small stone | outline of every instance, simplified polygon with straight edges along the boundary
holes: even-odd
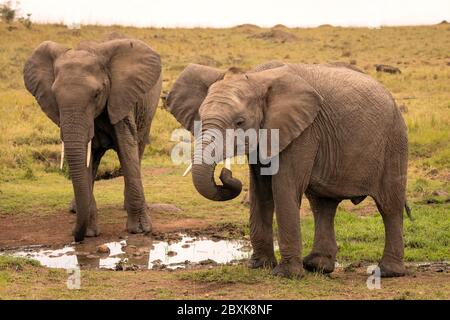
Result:
[[[188,244],[184,244],[183,243],[182,248],[188,248],[191,246]]]
[[[104,244],[97,247],[97,252],[100,253],[106,254],[107,252],[109,255],[110,251],[110,250],[108,246]]]
[[[177,255],[177,252],[173,251],[168,251],[167,254],[167,256],[172,257]]]
[[[213,260],[211,259],[208,259],[200,261],[197,263],[200,265],[214,265],[218,264]]]
[[[55,258],[60,257],[64,255],[63,253],[58,253],[60,254],[52,254],[48,256],[51,258]]]

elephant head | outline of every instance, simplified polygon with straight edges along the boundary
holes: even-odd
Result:
[[[94,119],[102,113],[106,112],[112,126],[128,115],[139,99],[152,88],[160,76],[161,68],[159,55],[141,41],[128,39],[117,39],[101,43],[89,42],[76,49],[70,49],[51,41],[42,42],[34,51],[24,66],[24,80],[26,88],[36,99],[41,108],[52,121],[59,126],[71,177],[77,206],[77,222],[74,232],[75,240],[79,241],[84,238],[93,201],[90,164],[91,141],[94,135]]]
[[[202,126],[202,133],[211,129],[221,132],[224,136],[227,129],[241,129],[245,131],[249,129],[268,129],[269,137],[271,129],[279,129],[279,146],[278,151],[271,152],[269,142],[266,154],[273,157],[283,150],[313,122],[320,109],[321,97],[307,82],[288,65],[277,62],[272,62],[248,73],[244,73],[231,69],[227,71],[194,64],[187,66],[173,86],[167,97],[167,108],[184,127],[194,133],[194,120],[201,120]],[[242,185],[240,181],[232,177],[231,172],[223,168],[220,177],[223,185],[217,185],[214,180],[214,171],[217,161],[211,164],[204,161],[195,161],[195,154],[192,169],[193,182],[198,192],[208,199],[218,201],[229,200],[239,195]],[[196,141],[202,150],[212,145],[215,150],[225,150],[225,146],[218,146],[205,135],[201,135],[201,141]],[[248,146],[242,146],[245,152],[249,152]],[[223,158],[230,155],[223,154]],[[246,143],[242,141],[237,143]]]

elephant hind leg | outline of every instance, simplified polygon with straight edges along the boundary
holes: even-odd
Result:
[[[403,261],[404,253],[403,228],[403,215],[404,201],[391,199],[389,200],[381,200],[374,198],[378,209],[382,216],[385,229],[385,245],[383,255],[379,265],[382,277],[396,277],[405,275],[405,270]]]
[[[316,272],[329,273],[334,272],[336,256],[338,250],[335,237],[334,222],[337,207],[340,201],[328,198],[317,197],[317,196],[306,194],[313,212],[315,228],[313,248],[310,254],[303,258],[303,265],[306,270]]]
[[[403,261],[404,253],[403,228],[403,213],[406,203],[406,175],[407,167],[406,136],[404,138],[389,146],[386,156],[385,169],[380,182],[381,188],[377,191],[373,197],[379,211],[382,216],[385,229],[385,245],[383,255],[379,264],[381,271],[381,276],[386,277],[393,277],[406,275]]]

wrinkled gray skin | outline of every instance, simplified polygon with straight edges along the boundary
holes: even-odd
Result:
[[[59,126],[74,190],[77,215],[76,225],[73,232],[76,241],[82,241],[85,236],[96,236],[100,233],[97,224],[97,208],[93,193],[94,180],[101,158],[108,149],[113,149],[118,153],[125,182],[125,203],[128,214],[127,230],[132,233],[147,232],[151,230],[141,179],[140,162],[148,137],[152,118],[155,112],[161,89],[161,65],[159,55],[141,41],[132,39],[116,39],[100,43],[90,41],[82,43],[77,49],[69,49],[50,41],[43,42],[34,51],[24,66],[24,79],[26,87],[36,98],[41,108],[52,121]],[[87,168],[87,145],[92,138],[91,161]]]
[[[380,265],[382,276],[403,276],[405,271],[403,261],[403,209],[406,204],[405,192],[407,163],[407,136],[405,123],[390,93],[379,83],[365,74],[341,65],[284,64],[277,62],[269,62],[246,74],[233,73],[198,65],[189,65],[177,80],[167,98],[168,108],[183,126],[192,132],[194,119],[201,119],[205,130],[213,128],[223,131],[228,128],[280,129],[279,172],[272,176],[260,174],[261,163],[250,165],[250,235],[254,251],[250,264],[252,268],[273,267],[273,274],[288,277],[301,277],[304,268],[327,273],[334,271],[337,248],[334,229],[334,219],[338,203],[349,198],[355,205],[370,195],[375,201],[384,221],[385,231],[385,249]],[[193,182],[198,192],[209,199],[219,201],[232,199],[240,193],[242,184],[223,168],[220,178],[224,185],[216,185],[213,174],[216,165],[194,164],[192,170]],[[315,234],[312,252],[302,260],[299,208],[303,194],[309,199],[315,220]],[[274,254],[272,225],[274,210],[276,214],[281,260],[278,265]],[[202,141],[202,147],[211,142]]]

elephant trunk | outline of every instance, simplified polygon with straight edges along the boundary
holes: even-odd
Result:
[[[86,130],[74,130],[74,127],[70,126],[70,129],[62,126],[62,133],[64,144],[64,151],[67,161],[72,182],[76,204],[77,214],[76,225],[73,233],[76,242],[84,240],[90,217],[93,208],[92,181],[90,161],[90,150],[88,150],[91,146],[89,137],[85,134],[81,134],[81,132],[86,132]]]
[[[230,170],[223,168],[220,175],[220,179],[224,185],[216,185],[214,178],[214,174],[216,165],[216,161],[206,161],[203,157],[203,150],[207,147],[211,147],[210,143],[214,144],[216,142],[211,142],[203,140],[201,142],[201,147],[196,150],[192,167],[192,171],[193,183],[196,189],[201,195],[210,200],[217,201],[225,201],[230,200],[238,196],[242,189],[242,183],[237,179],[233,178]],[[218,150],[215,146],[213,150]]]

